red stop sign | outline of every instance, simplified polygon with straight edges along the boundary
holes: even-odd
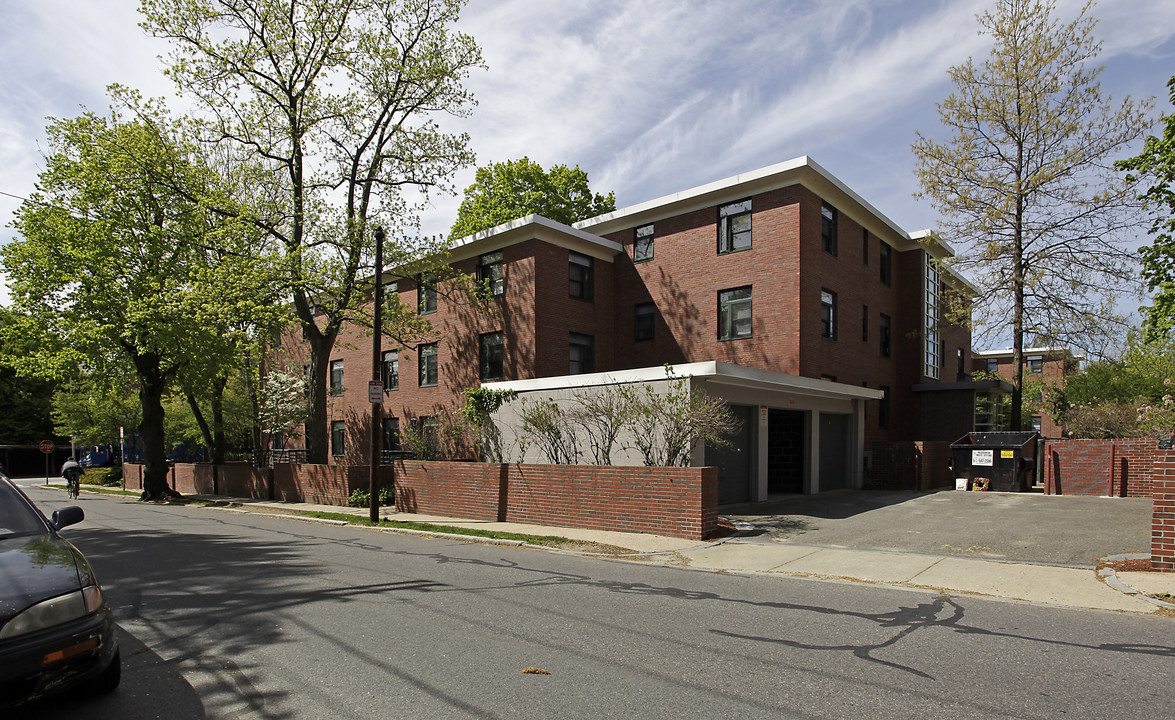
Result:
[[[53,442],[49,440],[45,440],[40,442],[39,447],[40,451],[46,454],[52,453],[55,447]]]

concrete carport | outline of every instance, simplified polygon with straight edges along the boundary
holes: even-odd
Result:
[[[743,424],[731,448],[693,447],[691,465],[719,467],[720,504],[765,501],[770,495],[789,492],[816,493],[834,489],[860,488],[863,482],[865,402],[882,398],[882,391],[713,361],[658,367],[485,384],[489,389],[512,390],[519,395],[494,413],[508,460],[541,464],[548,461],[533,444],[529,445],[521,438],[521,409],[526,401],[548,400],[557,403],[573,403],[577,395],[621,384],[642,384],[658,392],[668,392],[673,382],[687,380],[691,388],[702,389],[727,401]],[[629,438],[621,437],[611,461],[615,465],[643,465],[642,459]]]

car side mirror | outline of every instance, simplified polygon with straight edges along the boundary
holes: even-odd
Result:
[[[51,523],[56,531],[68,526],[81,522],[84,518],[84,511],[79,506],[68,506],[54,511],[51,518]]]

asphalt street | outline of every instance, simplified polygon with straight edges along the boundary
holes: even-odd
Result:
[[[1076,610],[825,581],[726,574],[331,526],[216,509],[148,504],[84,495],[87,520],[64,533],[91,558],[123,631],[124,681],[118,692],[104,698],[55,700],[27,710],[28,718],[361,718],[407,716],[417,718],[943,718],[1168,717],[1175,713],[1169,689],[1175,652],[1175,621],[1159,617]],[[46,511],[67,504],[60,492],[33,488],[28,492]]]

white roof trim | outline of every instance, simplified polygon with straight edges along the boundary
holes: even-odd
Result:
[[[1073,354],[1068,347],[1060,346],[1048,346],[1044,347],[1035,347],[1022,349],[1022,354],[1026,355],[1030,353],[1042,355],[1062,353],[1077,360],[1085,360],[1085,355]],[[985,358],[1012,357],[1014,353],[1012,347],[1000,350],[973,351],[972,356],[978,358]]]
[[[466,255],[466,250],[472,250],[475,245],[477,252],[487,252],[489,246],[504,247],[518,241],[520,235],[529,234],[529,230],[540,228],[555,232],[610,251],[614,254],[623,251],[623,245],[574,227],[558,222],[537,214],[532,214],[461,238],[454,242],[451,252],[455,255]]]
[[[884,395],[882,391],[853,385],[796,376],[784,373],[755,369],[733,364],[715,361],[671,365],[672,377],[706,379],[715,383],[789,392],[795,394],[844,399],[881,399]],[[585,374],[547,377],[524,380],[483,383],[484,388],[521,392],[562,389],[658,381],[667,379],[669,375],[663,366]]]

